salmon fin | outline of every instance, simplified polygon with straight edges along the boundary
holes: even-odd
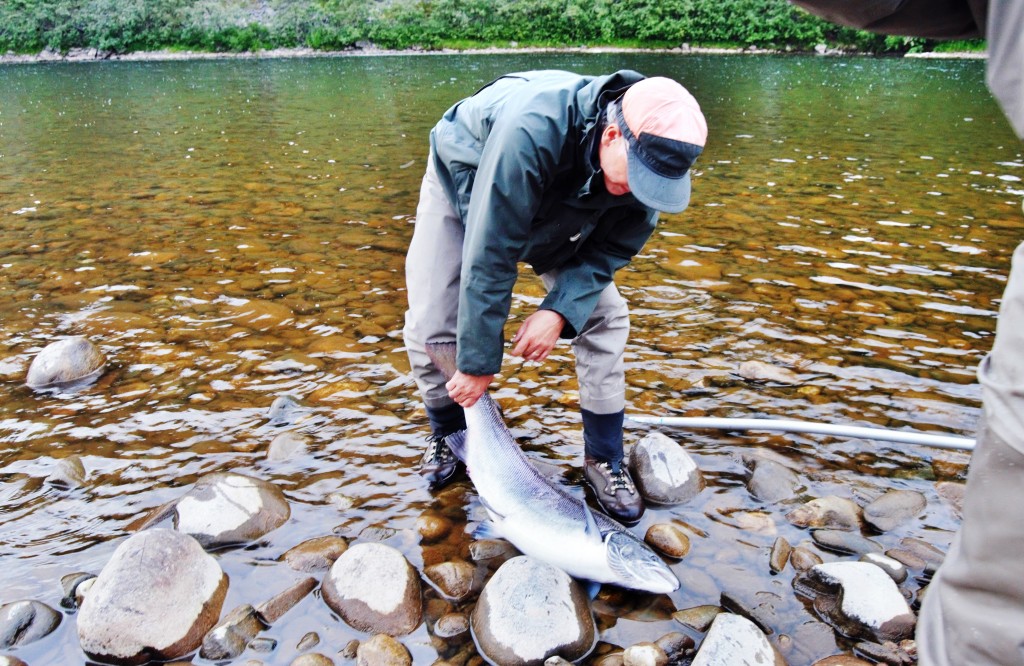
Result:
[[[425,351],[428,357],[436,368],[449,380],[453,377],[457,370],[456,359],[456,342],[434,342],[425,344]]]
[[[496,526],[492,521],[484,521],[475,528],[472,534],[475,539],[480,540],[488,540],[501,539],[503,538]]]
[[[466,462],[466,448],[467,430],[463,429],[445,436],[444,440],[446,444],[455,456],[464,463]]]

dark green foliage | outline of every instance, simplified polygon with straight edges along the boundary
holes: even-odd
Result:
[[[251,51],[269,48],[307,46],[316,49],[344,49],[366,40],[386,49],[433,48],[447,44],[507,44],[565,46],[631,44],[661,46],[681,44],[751,46],[808,50],[819,44],[877,52],[931,51],[937,43],[917,38],[884,37],[828,24],[782,0],[0,0],[0,51],[31,53],[48,48],[63,52],[80,46],[118,53],[166,48],[187,48],[214,51]],[[980,42],[968,42],[965,47],[977,49]]]

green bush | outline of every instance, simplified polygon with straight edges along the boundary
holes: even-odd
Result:
[[[164,48],[190,48],[217,51],[248,51],[281,46],[307,46],[317,49],[340,49],[367,39],[384,48],[434,48],[444,44],[494,44],[511,42],[558,46],[625,44],[659,46],[684,43],[810,49],[821,43],[864,51],[900,53],[945,48],[932,40],[881,36],[832,25],[782,0],[0,0],[0,50],[33,53],[49,47],[63,52],[76,47],[92,47],[117,53]],[[984,49],[984,42],[976,40],[961,48]]]

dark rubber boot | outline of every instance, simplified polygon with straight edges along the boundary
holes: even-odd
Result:
[[[431,425],[432,433],[427,440],[427,447],[417,472],[427,480],[431,489],[439,489],[452,480],[463,466],[444,441],[448,435],[466,428],[464,412],[460,405],[454,403],[440,408],[425,408]]]
[[[600,506],[607,514],[625,524],[630,525],[639,521],[645,510],[643,501],[628,472],[622,465],[624,455],[623,446],[623,431],[624,411],[608,414],[596,414],[582,409],[585,449],[584,476],[594,492]]]

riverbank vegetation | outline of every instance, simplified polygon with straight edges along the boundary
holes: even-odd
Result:
[[[752,47],[804,51],[824,46],[860,52],[899,53],[950,49],[940,43],[917,38],[886,37],[834,26],[782,0],[5,0],[0,3],[0,53],[32,54],[47,50],[62,53],[81,48],[116,54],[167,49],[218,52],[242,52],[278,48],[347,49],[370,44],[383,49],[436,49],[440,48],[621,46],[655,48],[701,46]],[[956,50],[982,50],[981,40],[955,44]]]

